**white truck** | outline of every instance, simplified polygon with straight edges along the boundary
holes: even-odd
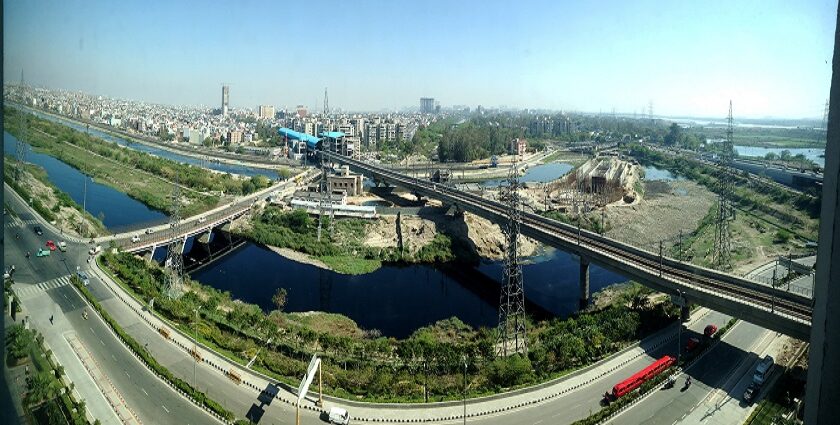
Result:
[[[769,375],[771,370],[774,363],[774,359],[769,355],[766,355],[757,366],[753,376],[753,383],[759,386],[763,385]]]
[[[57,245],[58,249],[63,252],[66,252],[67,248],[67,245],[65,241],[59,241]]]
[[[98,254],[102,249],[100,245],[96,245],[95,247],[91,248],[90,249],[88,254],[92,256]]]

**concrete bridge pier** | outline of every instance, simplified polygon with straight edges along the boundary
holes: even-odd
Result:
[[[583,257],[580,257],[580,263],[579,286],[580,291],[579,296],[579,303],[580,309],[584,309],[588,306],[590,293],[589,260]]]
[[[154,245],[151,248],[150,252],[143,258],[150,262],[153,261],[154,257],[154,253],[157,247],[158,246]]]

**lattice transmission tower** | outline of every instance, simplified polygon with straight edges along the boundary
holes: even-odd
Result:
[[[718,210],[716,216],[716,229],[714,245],[715,264],[720,269],[726,270],[731,268],[731,230],[728,222],[735,216],[732,204],[733,186],[733,180],[730,175],[733,152],[733,135],[734,129],[732,109],[732,103],[730,99],[726,136],[720,156],[718,166],[718,179],[717,186],[719,198]]]
[[[184,267],[182,253],[185,241],[180,235],[181,218],[180,209],[180,187],[178,174],[176,173],[172,196],[172,203],[169,221],[170,226],[168,230],[172,238],[172,242],[169,245],[166,259],[164,264],[165,270],[165,274],[164,291],[169,298],[179,298],[184,292]]]
[[[14,177],[16,182],[20,181],[26,159],[27,146],[24,140],[26,138],[27,122],[26,113],[22,110],[18,110],[19,126],[19,134],[16,143],[16,164]],[[22,91],[21,95],[25,97],[26,96],[25,85],[23,70],[21,70],[21,80],[19,89]]]
[[[322,170],[319,187],[320,196],[317,236],[317,238],[320,242],[324,217],[327,213],[326,208],[329,208],[329,214],[330,218],[328,231],[331,238],[333,234],[334,224],[334,209],[332,205],[332,200],[329,192],[328,177],[329,171],[328,162],[324,154],[324,152],[329,150],[330,145],[328,137],[325,137],[322,142],[320,159],[321,161],[321,170]]]
[[[511,354],[527,352],[525,303],[522,269],[519,259],[519,244],[521,213],[521,202],[519,194],[520,185],[517,158],[518,154],[514,154],[514,159],[508,175],[507,186],[503,188],[502,199],[507,205],[508,221],[503,228],[506,247],[504,266],[504,280],[501,287],[499,311],[499,330],[497,345],[497,355],[506,356]]]

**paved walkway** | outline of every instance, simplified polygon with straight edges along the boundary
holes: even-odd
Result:
[[[64,334],[68,332],[73,333],[72,328],[65,318],[63,310],[55,307],[53,301],[41,291],[38,295],[20,298],[22,310],[18,315],[18,324],[24,318],[30,316],[30,312],[39,312],[38,318],[31,317],[27,319],[32,327],[40,331],[44,337],[45,345],[50,348],[58,364],[62,365],[69,381],[75,383],[73,393],[76,398],[85,400],[89,418],[96,418],[104,425],[115,425],[123,423],[118,417],[110,406],[94,378],[75,354]],[[15,283],[12,288],[15,293],[34,286]],[[55,316],[52,324],[48,324],[46,317],[46,311]]]

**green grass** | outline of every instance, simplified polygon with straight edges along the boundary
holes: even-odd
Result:
[[[382,266],[382,261],[377,259],[358,258],[345,255],[339,255],[335,256],[322,256],[316,257],[321,261],[335,271],[344,274],[357,275],[370,273],[378,269]]]

